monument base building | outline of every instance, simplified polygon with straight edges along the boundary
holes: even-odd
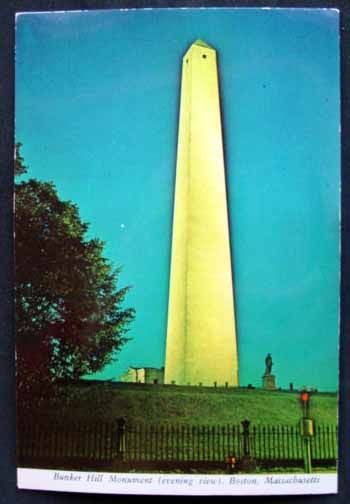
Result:
[[[139,368],[135,367],[130,367],[121,377],[122,382],[136,383],[151,384],[164,384],[164,368],[143,367]]]

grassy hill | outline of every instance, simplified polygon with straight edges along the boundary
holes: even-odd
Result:
[[[285,424],[296,425],[302,414],[299,392],[281,391],[268,391],[260,389],[237,388],[227,389],[223,388],[150,385],[106,382],[85,382],[78,384],[60,385],[59,390],[59,400],[45,413],[50,417],[57,417],[58,410],[60,418],[70,421],[94,422],[99,421],[112,421],[122,416],[129,421],[140,423],[155,423],[218,424],[237,423],[247,418],[254,423],[269,424]],[[333,393],[317,393],[311,395],[310,414],[318,424],[335,424],[337,420],[337,395]]]

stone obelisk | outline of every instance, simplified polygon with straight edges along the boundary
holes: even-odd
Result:
[[[183,59],[174,209],[166,348],[165,371],[165,383],[173,383],[181,385],[238,386],[238,364],[229,229],[218,80],[216,51],[204,42],[198,40],[191,45]]]

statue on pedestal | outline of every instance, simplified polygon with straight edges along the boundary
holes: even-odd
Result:
[[[270,353],[268,353],[265,359],[265,372],[262,378],[262,384],[264,389],[269,390],[275,390],[276,388],[275,375],[272,374],[272,369],[273,363],[272,358]]]

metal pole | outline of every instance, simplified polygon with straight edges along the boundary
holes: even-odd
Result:
[[[309,437],[304,437],[304,463],[305,471],[306,473],[310,473],[312,472],[311,455],[311,438]]]
[[[311,438],[314,432],[313,427],[313,422],[311,418],[309,418],[309,403],[310,397],[306,390],[303,391],[301,396],[303,409],[303,416],[301,420],[301,434],[303,438],[304,454],[304,468],[306,473],[312,473],[311,443]]]

